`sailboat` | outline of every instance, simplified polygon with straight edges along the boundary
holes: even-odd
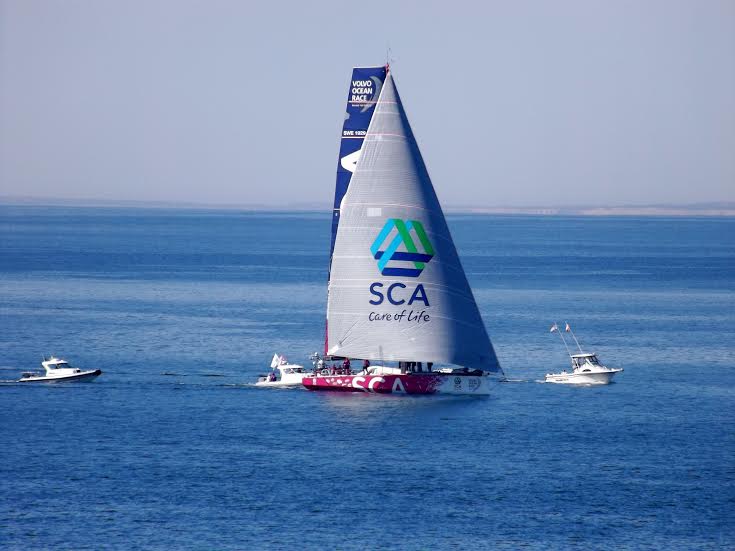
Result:
[[[334,374],[316,371],[302,379],[303,386],[311,390],[332,390],[385,393],[426,394],[488,394],[492,383],[503,374],[463,269],[443,213],[401,101],[389,66],[353,68],[338,160],[328,281],[327,326],[324,351],[327,360],[348,358],[363,363],[363,371]]]

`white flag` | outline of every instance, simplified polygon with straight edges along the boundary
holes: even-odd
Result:
[[[280,366],[280,357],[278,354],[274,354],[271,364],[270,368],[276,368],[279,364]]]

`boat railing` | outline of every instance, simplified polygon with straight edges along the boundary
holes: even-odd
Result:
[[[325,367],[315,369],[315,374],[324,375],[340,375],[344,376],[348,375],[352,375],[355,373],[349,368],[340,367],[332,366],[323,366]]]

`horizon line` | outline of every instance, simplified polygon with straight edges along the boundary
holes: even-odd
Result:
[[[442,209],[448,213],[542,215],[586,215],[590,216],[617,215],[644,215],[677,216],[695,215],[702,216],[735,216],[735,201],[702,201],[689,203],[651,203],[611,205],[607,204],[545,205],[522,206],[514,205],[468,205],[460,203],[448,204]],[[73,207],[124,208],[153,208],[187,210],[231,210],[316,212],[333,210],[320,202],[298,201],[280,205],[270,203],[214,203],[191,201],[76,198],[40,197],[30,196],[0,195],[0,206]]]

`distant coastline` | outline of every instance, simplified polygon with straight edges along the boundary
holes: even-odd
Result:
[[[627,205],[611,206],[589,205],[567,206],[474,206],[450,204],[444,209],[448,213],[459,214],[531,215],[536,216],[682,216],[721,217],[735,217],[735,202],[705,202],[707,203],[659,205]],[[309,202],[297,202],[279,205],[251,203],[234,203],[230,204],[165,201],[145,201],[121,200],[41,198],[17,196],[0,196],[0,206],[36,206],[122,208],[151,208],[193,210],[236,210],[259,211],[295,211],[312,212],[326,210],[323,203]]]
[[[569,216],[699,216],[712,217],[735,216],[735,204],[729,203],[713,203],[709,204],[679,205],[616,206],[590,206],[566,207],[448,207],[447,212],[457,212],[483,214],[514,215]]]

